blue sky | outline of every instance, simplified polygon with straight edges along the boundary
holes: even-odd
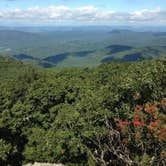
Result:
[[[165,25],[166,21],[166,0],[0,0],[0,24],[11,23],[18,23],[27,24],[35,20],[39,20],[35,23],[44,24],[66,24],[70,23],[70,24],[74,23],[83,24],[121,24],[119,23],[128,24],[160,24]]]
[[[40,6],[43,7],[53,5],[63,5],[72,7],[89,6],[89,5],[92,6],[108,8],[113,10],[120,11],[128,11],[144,9],[152,9],[158,7],[159,7],[162,9],[166,9],[166,0],[1,0],[0,4],[0,8],[24,8],[36,6]]]

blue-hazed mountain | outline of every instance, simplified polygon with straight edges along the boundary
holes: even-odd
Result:
[[[89,28],[84,29],[79,27],[75,28],[62,29],[54,28],[49,29],[48,27],[44,29],[31,28],[22,28],[15,29],[0,29],[0,54],[12,56],[25,62],[39,65],[45,67],[67,67],[71,66],[84,67],[90,67],[98,65],[104,62],[117,61],[136,61],[144,59],[148,59],[160,57],[164,57],[166,54],[166,33],[163,31],[139,31],[128,29],[118,29],[100,28]]]

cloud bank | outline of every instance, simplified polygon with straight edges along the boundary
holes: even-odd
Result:
[[[35,7],[24,9],[10,9],[0,10],[0,22],[3,23],[7,22],[24,23],[29,23],[34,24],[32,23],[41,24],[45,24],[49,23],[53,24],[62,23],[69,23],[90,24],[126,24],[130,23],[139,24],[166,24],[166,11],[162,11],[159,7],[153,10],[146,9],[138,11],[128,12],[120,12],[108,10],[106,10],[102,8],[98,8],[93,6],[75,7],[75,8],[64,6],[50,6],[48,7]]]

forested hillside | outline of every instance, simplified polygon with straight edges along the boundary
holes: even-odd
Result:
[[[129,63],[112,62],[103,64],[98,67],[89,69],[89,68],[82,69],[74,68],[58,70],[52,69],[46,70],[25,65],[18,61],[13,59],[2,57],[0,60],[0,165],[3,166],[9,165],[16,166],[31,162],[38,162],[61,163],[68,165],[80,165],[84,166],[107,165],[146,165],[166,165],[166,58],[153,60]]]
[[[14,60],[14,59],[6,57],[0,57],[0,79],[1,81],[5,79],[13,78],[17,75],[19,74],[20,70],[24,69],[25,67],[22,62]]]
[[[138,61],[143,59],[147,59],[160,58],[165,57],[166,53],[166,33],[158,30],[154,31],[154,32],[150,30],[148,31],[141,30],[137,31],[134,29],[131,30],[127,29],[113,29],[110,27],[98,29],[91,27],[92,29],[83,28],[63,30],[63,28],[58,30],[57,31],[55,27],[49,31],[40,31],[40,27],[36,33],[32,27],[32,32],[27,31],[26,28],[24,30],[19,28],[15,30],[6,27],[4,30],[0,30],[0,55],[5,55],[13,57],[22,61],[29,64],[35,64],[47,68],[54,67],[58,68],[71,67],[91,67],[98,66],[104,62],[109,62],[116,61],[121,62]]]

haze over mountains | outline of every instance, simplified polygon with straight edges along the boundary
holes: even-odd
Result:
[[[120,27],[116,26],[111,27],[107,26],[87,26],[79,27],[0,27],[0,54],[2,55],[11,56],[15,58],[31,64],[36,64],[45,67],[67,67],[71,66],[82,67],[89,67],[96,66],[100,64],[105,62],[116,61],[136,61],[144,59],[148,59],[160,57],[164,57],[166,54],[166,27],[130,27],[124,26]]]

